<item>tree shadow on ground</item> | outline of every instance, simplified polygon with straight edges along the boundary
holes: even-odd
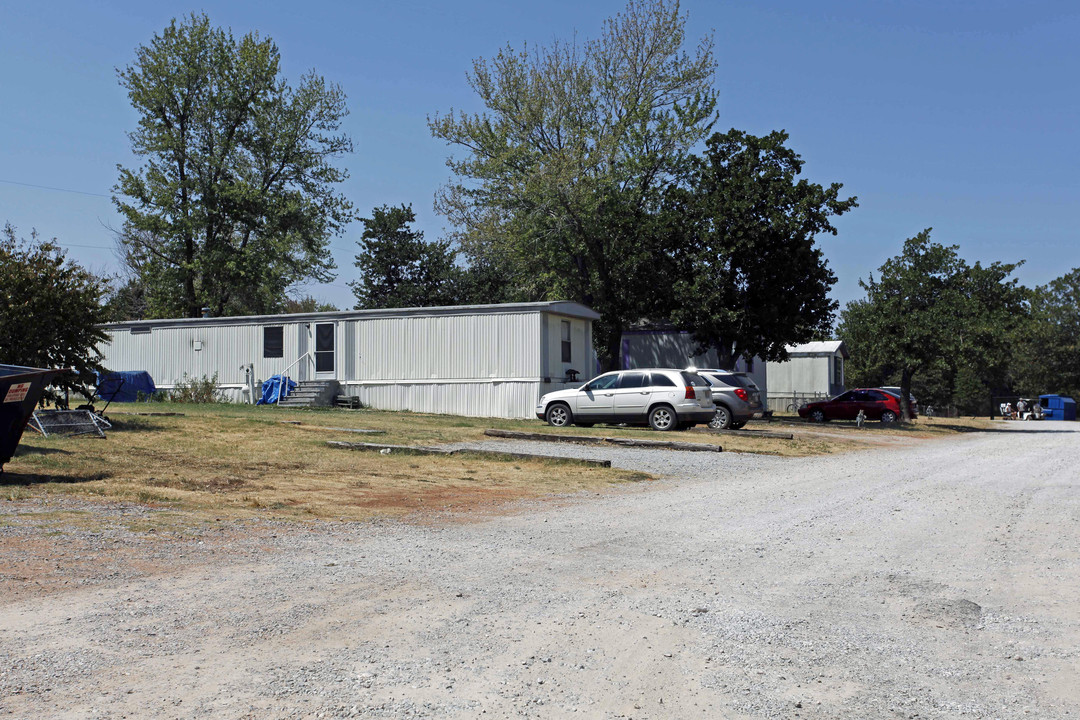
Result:
[[[75,484],[107,479],[113,476],[111,472],[99,472],[77,475],[50,475],[39,471],[29,472],[21,470],[14,470],[5,467],[0,474],[0,486],[30,486],[48,484]]]

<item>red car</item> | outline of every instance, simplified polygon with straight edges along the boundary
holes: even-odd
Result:
[[[835,419],[854,420],[861,409],[864,413],[866,418],[887,423],[895,422],[900,415],[899,397],[876,389],[854,389],[846,392],[830,400],[812,402],[798,409],[799,416],[815,422],[822,422]]]

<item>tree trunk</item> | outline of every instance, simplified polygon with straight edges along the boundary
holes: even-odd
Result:
[[[911,421],[910,394],[912,374],[910,370],[906,368],[902,371],[901,380],[900,400],[901,418],[903,422]]]
[[[601,323],[593,326],[596,334],[598,357],[601,371],[606,372],[623,369],[621,352],[623,327],[621,323]],[[589,368],[584,371],[590,377],[594,368]]]
[[[734,371],[737,358],[730,343],[726,342],[722,342],[713,346],[716,352],[718,365],[717,369],[728,371]]]

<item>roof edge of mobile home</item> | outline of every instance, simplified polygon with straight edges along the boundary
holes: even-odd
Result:
[[[441,316],[495,314],[506,314],[524,312],[547,311],[571,317],[592,320],[600,319],[601,315],[585,305],[568,301],[542,301],[538,302],[472,305],[374,309],[260,315],[134,320],[107,323],[101,326],[108,329],[120,329],[151,326],[155,328],[180,327],[192,325],[215,326],[244,325],[287,318],[294,323],[316,320],[335,320],[389,318],[400,318],[414,316]]]

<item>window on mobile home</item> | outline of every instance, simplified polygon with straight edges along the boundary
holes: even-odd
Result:
[[[283,326],[271,326],[269,327],[264,327],[263,348],[263,358],[283,358]]]

